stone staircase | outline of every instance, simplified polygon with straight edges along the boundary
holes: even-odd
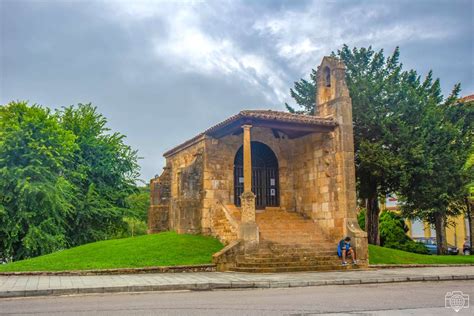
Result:
[[[213,210],[212,217],[212,225],[213,235],[221,240],[225,245],[233,241],[238,239],[238,233],[240,222],[240,212],[235,206],[225,205],[219,203]],[[239,213],[237,216],[237,212]]]
[[[279,208],[267,208],[264,212],[256,214],[256,221],[259,228],[260,240],[258,247],[253,251],[237,255],[235,265],[231,270],[242,272],[277,272],[334,270],[353,269],[359,267],[354,265],[341,266],[341,262],[336,253],[336,244],[328,240],[312,220],[303,218],[300,214],[289,212]]]

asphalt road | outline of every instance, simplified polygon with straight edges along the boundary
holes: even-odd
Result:
[[[442,282],[418,282],[364,285],[307,287],[303,288],[231,290],[193,292],[154,292],[117,294],[5,299],[0,300],[0,315],[168,315],[313,315],[330,313],[336,315],[474,315],[473,306],[455,313],[452,309],[445,308],[445,296],[448,291],[461,291],[474,299],[474,281],[446,281]]]

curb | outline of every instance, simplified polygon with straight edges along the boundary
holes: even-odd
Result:
[[[0,298],[28,297],[39,296],[58,296],[63,295],[86,294],[116,293],[133,292],[166,291],[177,291],[181,290],[196,291],[206,291],[224,289],[275,288],[307,287],[314,286],[343,285],[392,283],[430,281],[474,280],[474,273],[473,275],[421,276],[399,277],[393,277],[358,279],[338,279],[326,280],[304,281],[266,281],[246,282],[242,281],[234,282],[230,282],[179,284],[145,285],[135,286],[131,285],[127,286],[103,287],[83,288],[50,289],[44,290],[0,291]]]
[[[56,276],[75,276],[98,275],[106,275],[129,274],[159,273],[176,273],[199,272],[216,272],[216,264],[201,264],[199,265],[191,265],[169,266],[162,266],[138,268],[128,268],[106,269],[82,270],[49,271],[34,271],[12,272],[0,272],[0,276],[45,276],[49,275]]]

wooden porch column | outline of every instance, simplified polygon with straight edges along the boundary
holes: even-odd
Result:
[[[244,242],[246,249],[250,249],[258,245],[259,239],[258,227],[255,221],[255,196],[252,190],[252,173],[251,150],[251,137],[250,133],[251,125],[243,125],[243,163],[244,185],[244,191],[241,196],[241,205],[242,209],[241,218],[241,223],[239,236]]]

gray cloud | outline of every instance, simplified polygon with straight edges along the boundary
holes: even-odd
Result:
[[[160,171],[164,161],[161,155],[164,151],[202,131],[207,127],[243,109],[256,108],[284,109],[282,105],[290,100],[288,91],[294,81],[308,74],[324,56],[346,43],[350,46],[372,46],[390,53],[396,45],[401,47],[401,59],[406,68],[414,68],[424,75],[430,68],[442,81],[443,91],[447,94],[455,82],[461,82],[466,95],[474,92],[472,20],[473,5],[471,1],[271,1],[124,1],[22,1],[0,0],[1,39],[0,64],[0,100],[2,104],[19,99],[55,107],[84,102],[92,102],[108,117],[110,127],[127,135],[129,144],[138,149],[141,156],[142,178],[146,180]]]

